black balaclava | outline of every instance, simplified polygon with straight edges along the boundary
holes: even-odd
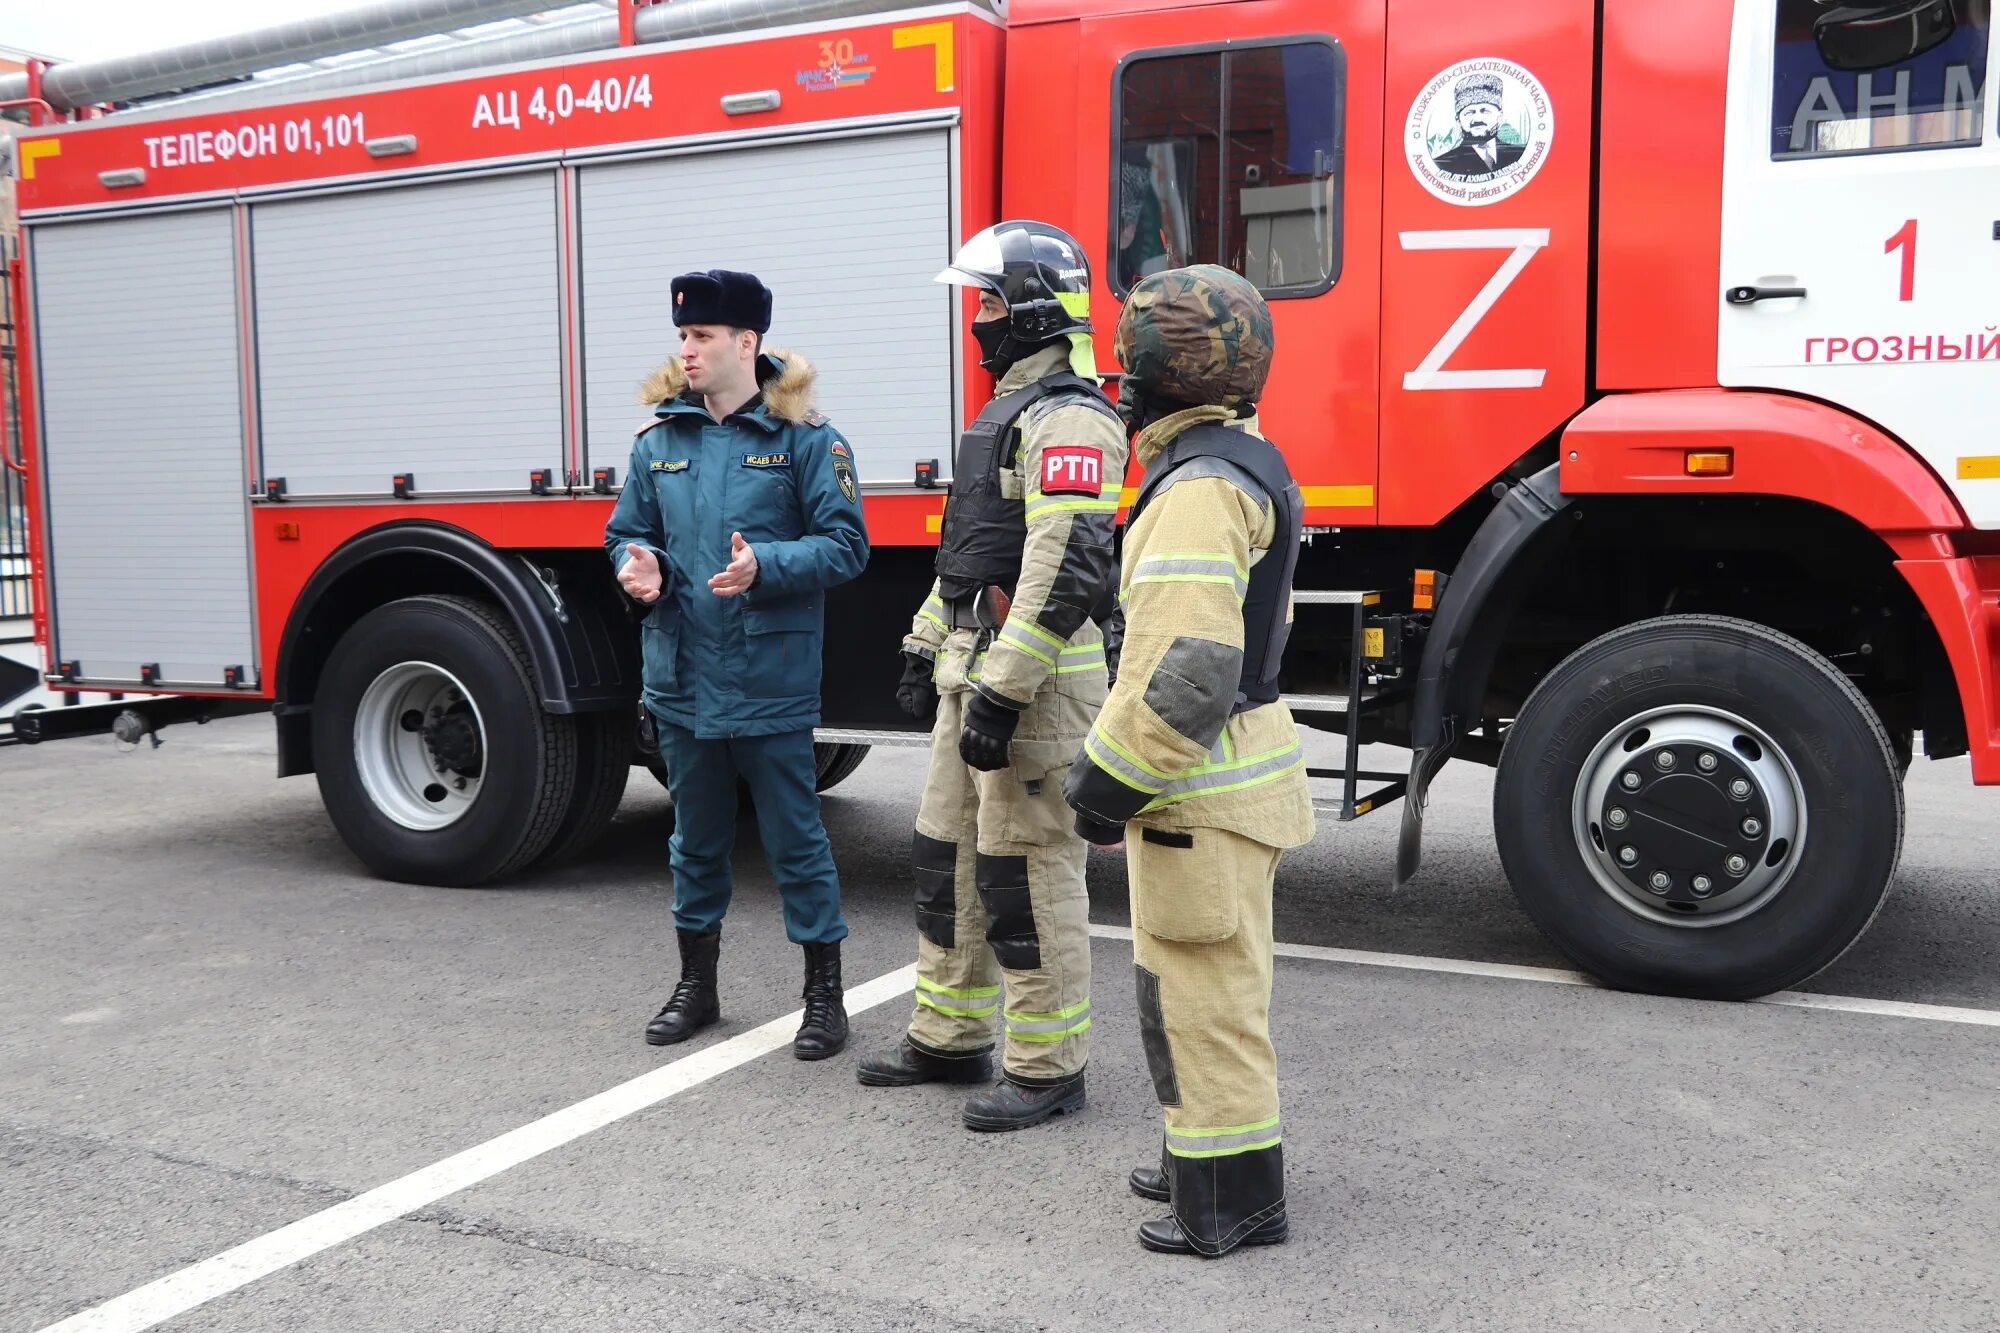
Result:
[[[1015,336],[1011,314],[992,320],[975,320],[970,324],[971,331],[982,352],[981,365],[996,377],[1004,375],[1014,364],[1045,348],[1066,340],[1069,336],[1066,332],[1036,341],[1023,341]]]

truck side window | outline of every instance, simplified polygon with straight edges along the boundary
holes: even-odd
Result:
[[[1343,68],[1338,48],[1323,38],[1135,56],[1124,62],[1117,78],[1110,256],[1113,288],[1121,294],[1145,274],[1193,263],[1221,263],[1248,277],[1272,297],[1307,296],[1326,290],[1338,277],[1341,259],[1339,208]]]
[[[1771,153],[1779,160],[1855,153],[1970,146],[1981,143],[1992,0],[1778,0]]]

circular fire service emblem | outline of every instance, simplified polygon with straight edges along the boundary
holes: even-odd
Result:
[[[1404,151],[1415,178],[1434,196],[1459,206],[1485,206],[1510,196],[1529,184],[1547,158],[1554,132],[1553,106],[1541,82],[1524,67],[1504,59],[1489,57],[1462,61],[1442,71],[1422,88],[1410,109]]]

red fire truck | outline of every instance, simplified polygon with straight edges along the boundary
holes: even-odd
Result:
[[[52,687],[125,694],[128,727],[253,706],[275,710],[280,776],[315,773],[338,830],[375,873],[434,884],[478,883],[572,850],[604,826],[646,741],[635,717],[636,634],[615,598],[600,535],[639,423],[634,385],[673,350],[666,282],[692,266],[754,269],[777,291],[777,339],[819,362],[825,409],[856,445],[874,554],[865,575],[829,596],[822,786],[844,777],[869,744],[911,740],[891,702],[898,639],[928,582],[956,429],[987,391],[953,290],[931,283],[959,238],[1004,215],[1054,220],[1092,249],[1100,331],[1139,275],[1184,262],[1224,262],[1271,297],[1279,355],[1263,418],[1302,482],[1309,522],[1287,686],[1300,720],[1350,738],[1326,806],[1347,819],[1402,799],[1401,880],[1417,872],[1426,785],[1451,756],[1496,765],[1495,842],[1520,903],[1565,954],[1612,985],[1701,996],[1749,996],[1800,982],[1862,933],[1894,878],[1915,735],[1931,758],[1969,755],[1973,782],[2000,784],[2000,452],[1981,424],[2000,397],[2000,233],[1988,0],[1689,0],[1675,5],[1453,0],[1029,0],[876,12],[863,1],[801,9],[820,18],[359,87],[213,97],[25,131],[17,150],[25,260],[11,274],[30,325],[23,358],[38,624]],[[1408,746],[1409,773],[1361,772],[1361,742]]]

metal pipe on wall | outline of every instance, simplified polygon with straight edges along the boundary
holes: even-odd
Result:
[[[90,105],[136,98],[238,76],[273,67],[548,10],[561,0],[381,0],[353,9],[127,57],[56,65],[44,74],[42,96],[59,111],[68,112]],[[0,76],[0,102],[29,96],[27,75]]]

